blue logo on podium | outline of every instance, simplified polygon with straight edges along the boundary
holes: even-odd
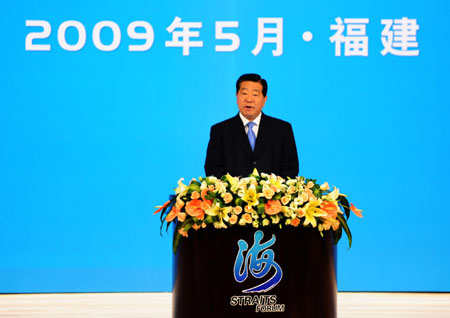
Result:
[[[260,229],[254,235],[254,242],[252,247],[247,251],[249,245],[248,245],[246,241],[242,239],[238,241],[239,250],[234,267],[234,276],[236,281],[240,283],[246,280],[248,276],[248,271],[254,277],[258,279],[265,277],[273,267],[275,270],[275,274],[265,282],[259,285],[249,289],[243,290],[244,293],[265,292],[276,286],[282,280],[282,268],[274,261],[275,255],[273,250],[268,248],[275,244],[276,238],[273,233],[271,240],[261,244],[264,234]]]

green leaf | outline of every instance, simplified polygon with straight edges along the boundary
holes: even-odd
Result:
[[[340,227],[335,231],[333,232],[334,240],[334,244],[336,245],[338,243],[342,236],[342,227]]]
[[[173,241],[173,253],[176,254],[178,247],[181,236],[181,234],[176,230],[174,234]]]
[[[181,227],[183,227],[185,232],[186,232],[191,228],[194,223],[194,220],[193,219],[189,219],[182,223]]]
[[[191,187],[192,186],[198,186],[200,189],[201,183],[200,182],[194,180],[193,182],[192,180],[189,186]]]
[[[205,224],[209,224],[213,223],[217,221],[217,218],[210,215],[207,215],[204,220]]]
[[[163,226],[165,222],[166,212],[167,210],[167,213],[171,210],[176,201],[176,197],[174,194],[169,201],[170,201],[168,205],[164,208],[162,210],[160,213],[160,219],[161,223],[160,230],[160,234],[162,237],[162,232]],[[167,229],[170,223],[167,224],[166,233],[167,231]]]
[[[192,181],[190,185],[188,187],[188,192],[189,194],[195,191],[199,192],[200,194],[201,190],[200,187],[200,183],[196,181]]]
[[[352,242],[352,236],[349,228],[347,223],[345,219],[342,215],[338,213],[337,216],[337,217],[341,224],[348,237],[349,244],[349,248],[351,248]]]
[[[345,212],[346,218],[348,220],[350,216],[350,206],[348,201],[345,196],[341,195],[339,195],[338,200],[339,201],[341,206],[343,207]]]
[[[321,194],[320,185],[316,184],[315,184],[312,190],[313,190],[313,193],[316,198],[320,198],[322,193]]]
[[[210,200],[211,200],[215,199],[217,194],[208,190],[206,196],[205,194],[205,199]]]
[[[257,209],[257,213],[260,215],[264,214],[265,210],[265,206],[264,203],[260,203],[259,205],[258,203]]]

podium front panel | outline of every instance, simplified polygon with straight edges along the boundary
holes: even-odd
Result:
[[[336,248],[333,242],[333,235],[331,231],[326,231],[323,238],[317,229],[288,227],[281,228],[274,226],[257,229],[249,227],[234,226],[228,229],[205,228],[197,231],[190,229],[188,238],[181,238],[177,253],[174,257],[173,288],[173,318],[249,317],[337,318]]]

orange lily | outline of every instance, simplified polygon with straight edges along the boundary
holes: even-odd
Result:
[[[268,201],[265,205],[265,213],[269,215],[274,215],[280,212],[281,212],[281,204],[279,200],[268,200]]]
[[[190,201],[186,204],[185,210],[186,209],[187,214],[188,214],[193,217],[195,217],[201,220],[205,219],[204,218],[205,212],[203,208],[205,207],[205,202],[202,201],[198,199]]]
[[[163,205],[159,207],[159,209],[154,212],[154,215],[158,213],[167,206],[170,202],[170,200],[168,200],[168,201],[163,204]]]
[[[328,214],[328,217],[336,219],[337,215],[337,214],[339,211],[339,210],[336,204],[332,202],[328,201],[322,201],[320,208]]]
[[[178,231],[180,235],[182,235],[184,237],[188,237],[188,232],[183,229],[185,228],[180,228]]]
[[[166,222],[170,222],[174,220],[178,215],[181,210],[178,208],[174,206],[171,211],[167,214],[166,218]]]
[[[356,208],[353,204],[354,203],[350,203],[351,207],[350,205],[350,210],[354,212],[354,214],[361,218],[363,217],[362,212],[361,214],[362,210]]]

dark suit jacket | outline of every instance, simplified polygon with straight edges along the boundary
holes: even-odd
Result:
[[[228,172],[233,176],[239,176],[246,177],[253,172],[253,168],[257,168],[258,172],[271,173],[285,177],[297,177],[299,169],[297,151],[294,137],[291,125],[287,122],[262,114],[254,151],[252,150],[242,121],[238,113],[238,115],[215,125],[211,127],[210,140],[208,146],[205,164],[205,171],[207,176],[212,176],[220,177]]]

